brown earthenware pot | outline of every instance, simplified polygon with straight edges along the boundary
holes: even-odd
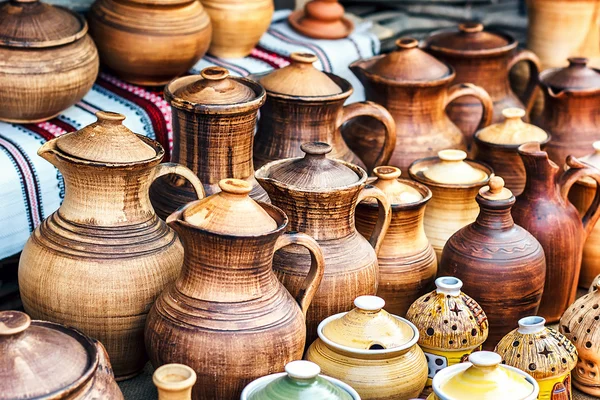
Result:
[[[353,22],[344,16],[344,7],[336,0],[313,0],[306,3],[303,10],[296,10],[289,15],[288,20],[291,27],[302,35],[318,39],[327,39],[332,40],[345,38],[351,34],[354,28]]]
[[[180,363],[190,366],[197,373],[197,380],[192,391],[192,399],[197,400],[206,399],[237,400],[244,387],[253,380],[272,372],[282,370],[287,363],[301,358],[305,347],[306,331],[305,319],[307,311],[322,279],[324,269],[323,254],[317,243],[304,233],[283,233],[288,227],[288,219],[282,210],[268,204],[256,202],[249,197],[251,185],[244,180],[226,179],[220,182],[221,192],[204,199],[190,203],[169,216],[167,223],[178,232],[185,249],[184,265],[180,277],[165,290],[157,300],[149,314],[145,334],[146,346],[154,367],[167,363]],[[273,254],[276,250],[292,244],[310,252],[308,274],[301,279],[299,292],[295,298],[281,285],[272,269]]]

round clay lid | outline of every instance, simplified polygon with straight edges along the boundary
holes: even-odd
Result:
[[[450,149],[438,152],[438,161],[431,164],[421,171],[426,178],[434,182],[444,184],[470,184],[482,182],[488,179],[488,175],[484,170],[476,168],[465,161],[467,154],[461,150],[454,150]]]
[[[236,80],[229,77],[229,71],[222,67],[208,67],[203,69],[197,79],[180,87],[175,90],[174,95],[181,99],[192,103],[209,105],[242,103],[250,101],[256,98],[256,93],[248,86]]]
[[[27,48],[38,48],[58,46],[76,41],[87,33],[87,23],[82,16],[65,8],[51,5],[35,0],[11,0],[0,3],[0,46]]]
[[[497,33],[486,31],[481,23],[473,22],[459,24],[458,29],[443,30],[433,34],[426,40],[426,46],[434,51],[447,52],[477,52],[498,50],[515,43],[514,39],[508,36]]]
[[[587,67],[588,59],[581,57],[568,58],[569,66],[564,68],[557,68],[545,71],[540,76],[540,81],[545,85],[558,91],[565,90],[575,90],[600,89],[600,71]]]
[[[542,129],[532,124],[525,123],[522,119],[526,114],[525,110],[518,108],[507,108],[502,111],[504,119],[502,123],[493,124],[480,130],[477,134],[477,138],[484,142],[496,144],[511,145],[518,145],[529,142],[538,142],[542,143],[546,141],[549,135]]]
[[[399,180],[402,171],[399,168],[391,166],[381,166],[374,168],[373,173],[377,178],[369,184],[375,186],[384,192],[387,198],[393,206],[395,205],[408,204],[421,201],[424,197],[419,190],[412,186],[412,181],[405,181]],[[369,198],[362,201],[366,203],[376,204],[376,199]]]
[[[507,200],[513,197],[512,193],[509,189],[505,187],[504,179],[498,176],[492,176],[489,181],[487,186],[482,187],[479,191],[479,195],[485,199],[493,201],[500,201]]]
[[[4,382],[0,398],[12,399],[63,398],[60,393],[71,386],[76,388],[84,383],[95,371],[97,360],[97,351],[93,342],[78,332],[60,325],[41,321],[32,321],[27,314],[17,311],[0,311],[0,365],[0,382]]]

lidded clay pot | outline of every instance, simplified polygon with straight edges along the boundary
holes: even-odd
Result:
[[[439,277],[435,282],[437,289],[419,298],[410,306],[406,318],[414,324],[419,331],[419,346],[424,350],[428,365],[428,379],[424,394],[430,394],[433,378],[439,370],[465,361],[469,354],[480,349],[487,338],[489,329],[486,315],[477,302],[461,291],[463,284],[459,279],[452,277]]]
[[[571,384],[571,372],[577,364],[577,351],[572,343],[563,335],[553,329],[545,327],[545,319],[537,316],[524,317],[518,322],[519,328],[510,332],[499,342],[494,351],[502,356],[503,364],[510,365],[528,373],[538,382],[540,389],[539,400],[570,399],[572,391]]]
[[[289,15],[288,20],[291,27],[302,35],[318,39],[327,39],[332,40],[345,38],[351,34],[354,28],[353,22],[344,16],[344,7],[336,0],[313,0],[306,3],[303,10],[296,10]]]
[[[417,328],[410,322],[405,319],[388,313],[383,309],[385,301],[377,296],[361,296],[355,299],[355,308],[349,312],[337,314],[327,318],[320,323],[318,329],[318,339],[311,345],[306,354],[306,359],[319,365],[324,374],[343,380],[357,391],[363,400],[404,399],[416,398],[423,389],[427,379],[427,364],[424,354],[418,345],[419,335]]]
[[[85,336],[77,331],[59,324],[43,321],[32,321],[27,314],[17,311],[0,311],[0,376],[0,399],[40,399],[44,398],[78,400],[112,399],[122,400],[123,396],[115,380],[108,357],[102,344]]]
[[[386,109],[379,105],[371,102],[352,103],[344,107],[344,102],[349,98],[353,91],[351,84],[341,77],[317,70],[313,65],[319,59],[312,53],[291,53],[291,65],[254,77],[267,91],[267,100],[261,110],[261,114],[254,143],[254,164],[257,169],[269,162],[304,155],[300,150],[301,143],[317,141],[328,143],[332,146],[332,158],[348,161],[364,168],[364,164],[359,157],[349,149],[341,135],[340,128],[344,123],[361,115],[372,117],[385,127],[382,137],[383,149],[373,156],[375,166],[388,163],[395,146],[396,134],[394,120]]]
[[[0,101],[0,120],[18,123],[32,123],[51,119],[80,100],[91,88],[98,74],[99,64],[98,50],[88,33],[88,26],[84,17],[65,8],[48,4],[35,0],[12,0],[0,3],[0,86],[3,92]]]
[[[197,378],[197,376],[194,370],[187,366],[182,364],[167,364],[155,369],[153,376],[153,382],[158,390],[158,400],[191,400],[191,396],[192,388]]]
[[[426,205],[431,198],[431,192],[427,187],[412,180],[400,179],[401,171],[397,167],[381,166],[374,169],[375,178],[369,178],[367,182],[383,191],[392,207],[392,219],[378,254],[379,274],[379,283],[377,295],[386,301],[387,310],[396,315],[405,315],[411,303],[431,288],[437,272],[437,262],[434,250],[425,234],[423,220]],[[375,226],[379,215],[377,204],[374,199],[366,199],[357,206],[355,218],[357,231],[368,238]]]
[[[175,79],[165,87],[165,98],[171,106],[173,114],[173,139],[172,160],[188,167],[197,175],[202,182],[207,196],[220,191],[218,184],[221,179],[229,178],[242,179],[251,183],[253,187],[250,196],[257,200],[268,201],[268,197],[264,189],[255,181],[252,157],[252,147],[258,111],[265,100],[265,91],[258,83],[244,78],[231,77],[227,69],[220,67],[208,67],[201,71],[200,75],[193,75]],[[153,186],[151,192],[151,200],[158,215],[164,219],[178,208],[197,198],[190,184],[173,176],[167,176],[158,180]]]
[[[425,234],[433,246],[439,263],[442,251],[446,242],[456,231],[474,221],[479,213],[479,207],[475,199],[479,189],[488,183],[490,177],[493,173],[492,169],[485,164],[480,162],[466,159],[467,155],[463,150],[449,150],[438,151],[438,156],[418,160],[412,163],[409,169],[409,174],[412,179],[427,186],[432,192],[432,198],[425,210],[424,221]]]

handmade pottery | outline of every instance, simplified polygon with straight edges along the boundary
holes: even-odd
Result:
[[[558,321],[561,315],[575,299],[580,272],[583,248],[586,239],[592,231],[600,215],[597,208],[600,201],[600,192],[597,192],[593,203],[582,218],[568,199],[569,190],[580,179],[588,176],[598,182],[600,181],[600,174],[597,169],[582,163],[572,156],[567,157],[568,170],[563,172],[561,168],[549,160],[548,153],[540,150],[539,142],[521,145],[518,150],[523,160],[527,175],[526,188],[517,199],[512,211],[514,222],[529,231],[541,244],[544,250],[546,261],[546,279],[541,304],[537,313],[551,323]]]
[[[158,390],[158,400],[191,400],[191,394],[193,385],[196,382],[197,376],[194,370],[187,366],[182,364],[166,364],[156,369],[153,375],[153,382]]]
[[[340,160],[333,160],[326,158],[333,148],[329,144],[318,142],[302,144],[303,158],[287,159],[269,163],[256,172],[256,178],[266,190],[273,204],[282,209],[290,219],[290,229],[308,234],[316,239],[323,251],[325,262],[325,274],[307,315],[307,339],[309,343],[316,338],[317,325],[330,315],[352,309],[353,300],[360,295],[375,295],[378,285],[378,269],[377,254],[390,224],[391,216],[390,204],[383,192],[376,187],[366,186],[367,174],[362,168]],[[273,268],[277,276],[294,297],[301,294],[304,277],[309,273],[310,259],[307,254],[296,246],[290,246],[281,249],[274,255]],[[375,198],[379,206],[379,217],[368,241],[356,231],[354,217],[356,205],[366,198]]]
[[[360,296],[355,301],[355,308],[350,312],[333,315],[322,321],[318,327],[318,339],[311,345],[306,354],[306,359],[319,365],[324,374],[343,380],[357,391],[363,400],[378,400],[391,399],[406,400],[417,397],[424,387],[427,379],[427,363],[423,352],[417,344],[419,337],[418,331],[412,323],[403,318],[387,313],[383,308],[385,304],[384,300],[375,296]]]
[[[286,158],[303,156],[299,146],[304,142],[318,141],[329,143],[333,148],[331,156],[364,167],[364,163],[349,149],[341,135],[340,128],[344,123],[362,115],[372,117],[385,127],[382,137],[383,149],[373,153],[374,166],[387,164],[395,146],[396,134],[394,121],[388,111],[380,105],[370,102],[354,103],[344,107],[344,103],[353,92],[352,87],[349,82],[338,76],[317,70],[312,64],[318,60],[314,54],[292,53],[290,66],[254,78],[267,90],[267,100],[261,110],[261,114],[254,143],[254,164],[257,169],[268,162]]]
[[[12,0],[0,3],[0,85],[2,92],[0,99],[0,120],[18,123],[30,123],[43,121],[54,117],[80,100],[91,88],[98,74],[99,60],[97,49],[87,32],[88,27],[84,17],[67,9],[33,0]]]
[[[600,284],[600,275],[596,276],[589,288],[588,291],[590,293],[596,290],[596,287],[599,282]]]
[[[484,30],[484,26],[479,23],[466,23],[458,25],[458,29],[448,29],[435,32],[426,39],[425,48],[436,57],[450,64],[456,72],[454,84],[469,82],[484,88],[493,100],[493,122],[499,122],[503,120],[502,112],[505,108],[516,107],[525,109],[528,115],[533,106],[537,89],[537,76],[541,69],[540,62],[536,55],[528,50],[517,50],[518,42],[508,34],[491,30]],[[469,135],[469,141],[476,130],[481,117],[482,111],[478,99],[471,97],[464,97],[449,105],[448,112],[449,117],[461,130]],[[518,63],[526,61],[529,65],[530,74],[523,97],[520,100],[512,90],[509,81],[509,72]]]
[[[268,201],[268,195],[255,180],[252,158],[252,146],[258,110],[265,100],[265,91],[260,85],[247,79],[231,77],[226,69],[219,67],[208,67],[199,74],[176,79],[165,87],[165,97],[171,106],[173,114],[173,138],[172,161],[190,168],[200,179],[208,196],[220,191],[218,183],[223,178],[233,178],[246,180],[252,184],[253,189],[250,195],[257,200]],[[157,214],[164,219],[178,208],[197,198],[190,184],[172,175],[158,179],[151,189],[150,196]]]
[[[405,315],[411,303],[431,288],[437,272],[437,262],[434,250],[425,234],[423,220],[426,205],[431,198],[431,191],[425,186],[414,181],[406,179],[399,179],[401,172],[397,167],[381,166],[374,169],[375,179],[370,178],[367,182],[383,191],[391,204],[392,218],[389,228],[383,240],[378,254],[379,274],[379,283],[377,295],[385,300],[387,310],[396,315]],[[357,205],[355,218],[357,231],[368,238],[375,226],[379,217],[377,202],[372,199],[368,199]]]
[[[542,247],[535,237],[520,226],[515,224],[511,215],[511,208],[515,203],[515,198],[505,186],[502,178],[495,176],[489,180],[489,185],[481,188],[476,200],[480,207],[480,212],[475,221],[456,232],[446,243],[440,261],[440,274],[458,277],[469,289],[469,293],[487,313],[490,330],[484,349],[493,349],[500,339],[516,325],[519,319],[537,312],[541,301],[546,271],[546,263]]]
[[[520,145],[529,142],[539,142],[542,148],[549,142],[550,136],[544,131],[534,125],[525,123],[522,119],[525,115],[525,110],[518,108],[507,108],[502,111],[503,122],[491,125],[475,133],[474,140],[476,147],[476,159],[485,162],[493,168],[495,174],[503,177],[506,186],[516,197],[522,192],[525,186],[526,177],[525,168],[517,150]]]
[[[389,110],[396,123],[396,145],[389,164],[405,170],[417,159],[436,155],[438,151],[449,148],[467,150],[467,143],[464,134],[449,118],[445,110],[449,104],[460,98],[467,96],[474,96],[481,102],[485,111],[480,121],[479,128],[485,127],[491,122],[493,105],[490,97],[482,88],[469,84],[461,84],[450,86],[455,77],[455,71],[451,67],[419,49],[417,39],[406,38],[396,41],[397,50],[387,55],[380,55],[351,64],[350,68],[365,86],[366,98],[382,105]],[[350,122],[343,130],[343,135],[351,149],[370,167],[374,164],[376,153],[382,148],[383,138],[380,125],[373,121],[363,117]]]
[[[410,306],[406,318],[416,326],[419,332],[419,345],[424,352],[428,363],[428,378],[426,387],[424,391],[427,396],[431,391],[432,380],[438,371],[449,366],[466,361],[468,355],[475,351],[481,350],[482,345],[488,337],[488,325],[487,316],[476,301],[461,291],[463,284],[459,279],[452,277],[440,277],[435,282],[437,289],[419,298]]]
[[[499,342],[494,351],[501,355],[504,364],[512,366],[528,373],[538,382],[540,389],[539,400],[572,400],[571,373],[577,363],[577,351],[571,342],[563,335],[553,329],[545,327],[545,322],[544,318],[536,316],[521,318],[518,323],[519,328],[510,332]]]
[[[463,227],[475,221],[479,213],[479,207],[475,199],[480,188],[487,184],[493,172],[488,166],[482,163],[466,159],[466,152],[459,150],[443,150],[438,153],[438,157],[431,157],[415,161],[409,168],[410,177],[414,180],[427,186],[433,194],[432,198],[425,210],[424,221],[425,234],[431,243],[435,251],[439,262],[446,241],[457,231]]]
[[[206,52],[209,46],[212,31],[210,19],[199,0],[96,0],[89,13],[90,32],[96,43],[103,63],[122,79],[138,85],[164,85],[174,78],[187,72]]]
[[[337,379],[320,375],[320,367],[316,364],[309,361],[298,360],[288,363],[285,367],[285,372],[269,375],[258,379],[249,384],[243,391],[240,400],[310,400],[314,399],[325,400],[360,400],[358,393],[348,385]]]
[[[43,321],[32,321],[27,314],[17,311],[0,311],[0,389],[0,399],[6,400],[15,399],[46,399],[85,400],[106,399],[123,400],[123,396],[115,380],[108,357],[102,344],[83,335],[77,331],[59,324]]]
[[[345,38],[351,34],[354,28],[353,22],[344,16],[344,7],[336,0],[313,0],[306,3],[303,10],[296,10],[289,15],[288,20],[291,27],[302,35],[318,39],[327,39],[332,40]]]
[[[483,399],[490,400],[537,400],[539,392],[539,386],[535,379],[526,373],[514,367],[501,364],[502,358],[496,353],[486,351],[474,352],[469,357],[468,362],[460,363],[439,372],[433,380],[433,393],[426,399],[431,400],[479,400]]]
[[[122,124],[125,116],[109,112],[98,112],[96,122],[76,132],[66,134],[47,142],[39,149],[38,154],[59,169],[65,181],[65,198],[58,211],[50,215],[33,233],[24,247],[19,264],[19,286],[24,308],[32,317],[72,326],[101,341],[108,351],[116,376],[123,379],[136,374],[144,367],[147,357],[144,349],[143,328],[149,309],[166,284],[173,281],[181,269],[184,252],[175,234],[155,214],[150,203],[148,191],[153,180],[165,174],[178,174],[191,181],[200,198],[204,195],[202,185],[194,173],[178,164],[160,164],[165,152],[159,143],[132,132]]]
[[[302,233],[284,233],[288,225],[287,217],[280,209],[265,203],[257,203],[248,196],[252,188],[246,180],[225,179],[220,182],[221,192],[191,203],[170,215],[166,222],[179,234],[185,249],[184,265],[180,277],[160,295],[149,314],[145,334],[145,340],[149,356],[155,367],[168,363],[182,363],[194,369],[198,378],[191,393],[194,400],[208,399],[237,400],[243,388],[254,379],[282,369],[288,362],[301,358],[305,345],[306,333],[305,316],[323,275],[324,265],[322,252],[314,240]],[[310,270],[301,284],[302,290],[294,299],[280,283],[272,270],[273,253],[278,249],[292,244],[304,247],[310,252]]]

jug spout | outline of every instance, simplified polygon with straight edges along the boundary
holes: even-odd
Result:
[[[59,168],[58,158],[56,157],[57,153],[56,144],[55,140],[50,140],[42,145],[38,150],[37,154],[56,167]]]
[[[522,145],[518,148],[518,152],[523,162],[526,172],[526,191],[542,191],[551,194],[554,192],[555,186],[561,169],[557,164],[550,160],[547,152],[541,150],[540,143],[536,142],[530,142]]]
[[[363,85],[364,86],[365,86],[369,85],[369,81],[366,73],[366,69],[364,67],[364,62],[363,60],[359,60],[349,65],[349,68],[353,73],[360,81]]]

